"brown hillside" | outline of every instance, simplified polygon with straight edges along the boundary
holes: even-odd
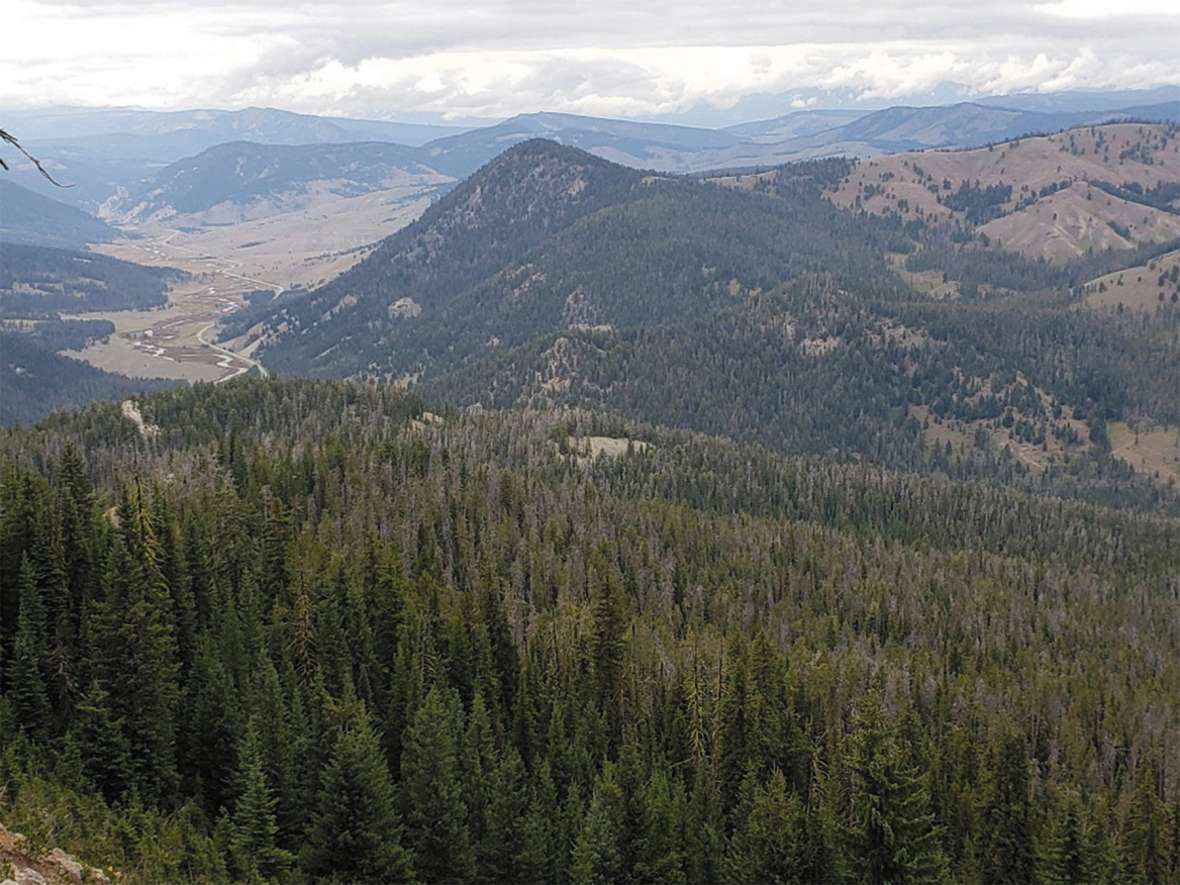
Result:
[[[1180,236],[1180,217],[1111,195],[1086,182],[1106,182],[1116,185],[1136,184],[1148,189],[1162,183],[1180,183],[1180,128],[1173,124],[1118,123],[1075,129],[1049,136],[1024,138],[986,148],[956,151],[934,150],[879,157],[859,163],[831,197],[839,205],[884,214],[892,211],[905,216],[967,221],[966,213],[947,206],[948,199],[965,183],[979,187],[1011,186],[1011,197],[997,209],[1000,216],[982,227],[984,232],[999,239],[1003,245],[1030,255],[1065,261],[1090,249],[1123,248],[1134,243],[1164,240]]]
[[[1153,311],[1162,303],[1172,303],[1173,298],[1180,300],[1180,250],[1175,250],[1141,265],[1112,272],[1089,282],[1086,286],[1085,306],[1097,309],[1122,308]]]

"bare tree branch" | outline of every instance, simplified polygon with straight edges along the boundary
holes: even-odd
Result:
[[[41,174],[54,185],[63,188],[75,186],[71,184],[66,185],[59,182],[45,169],[41,162],[27,151],[19,142],[15,136],[0,128],[0,140],[12,145],[29,160],[30,160]],[[0,167],[7,171],[10,167],[0,158]]]

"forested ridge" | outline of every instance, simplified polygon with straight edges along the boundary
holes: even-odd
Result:
[[[1108,504],[1180,514],[1174,468],[1180,449],[1168,449],[1162,472],[1114,452],[1107,427],[1120,421],[1172,429],[1180,426],[1180,308],[1166,300],[1147,311],[1102,312],[1084,307],[1084,283],[1099,273],[1157,257],[1162,246],[1098,252],[1063,265],[1001,251],[971,225],[833,205],[836,193],[860,167],[846,159],[819,160],[705,180],[644,174],[552,142],[533,140],[507,150],[333,282],[246,310],[222,330],[239,347],[260,336],[258,356],[271,371],[315,377],[350,377],[410,384],[431,403],[499,408],[604,408],[630,417],[764,444],[785,453],[823,455],[972,480],[981,479]]]
[[[1172,882],[1180,868],[1180,521],[965,481],[805,457],[585,411],[427,412],[421,400],[383,385],[247,379],[166,392],[141,400],[142,432],[110,404],[0,433],[0,821],[119,872],[124,881],[899,882]],[[604,438],[616,455],[589,456]]]

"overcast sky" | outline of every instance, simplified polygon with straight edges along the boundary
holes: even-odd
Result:
[[[403,2],[271,0],[3,0],[0,105],[134,105],[153,108],[272,106],[300,111],[386,118],[489,118],[542,109],[619,116],[678,114],[703,104],[725,108],[749,95],[789,93],[800,107],[834,91],[882,104],[919,96],[946,82],[960,84],[979,94],[1180,84],[1180,0],[1063,0],[1043,3],[1008,0],[834,0],[811,2],[664,0],[484,0]]]

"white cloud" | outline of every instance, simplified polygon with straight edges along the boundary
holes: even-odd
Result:
[[[820,8],[775,1],[719,4],[702,0],[599,0],[594,5],[539,0],[438,0],[434,2],[209,0],[201,4],[171,0],[142,3],[131,0],[5,0],[6,48],[0,61],[0,104],[126,104],[153,107],[271,105],[306,111],[395,117],[410,114],[493,117],[542,108],[600,114],[653,115],[683,111],[702,103],[728,108],[746,95],[830,89],[881,101],[903,100],[952,81],[972,92],[1128,87],[1180,82],[1180,4],[1163,0],[1116,5],[1096,0],[979,3],[974,0],[882,0],[878,2],[839,0]]]

